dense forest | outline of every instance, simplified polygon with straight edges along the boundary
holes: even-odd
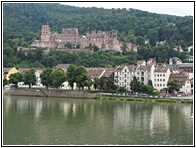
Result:
[[[139,59],[147,59],[155,56],[158,62],[165,62],[169,57],[176,56],[185,61],[187,56],[186,47],[193,45],[193,16],[188,16],[182,17],[178,16],[158,14],[134,9],[119,9],[89,8],[83,8],[64,5],[54,3],[3,3],[3,67],[11,67],[17,65],[20,67],[51,67],[59,63],[66,63],[78,65],[83,65],[87,67],[112,67],[121,64],[134,64]],[[43,49],[38,49],[35,51],[31,51],[26,54],[21,51],[17,51],[18,46],[29,47],[33,40],[40,39],[41,31],[41,26],[45,24],[49,24],[52,31],[56,31],[61,32],[63,27],[66,28],[78,28],[79,34],[83,34],[87,31],[97,30],[108,31],[116,30],[118,33],[118,38],[120,41],[129,42],[139,45],[138,53],[132,52],[125,52],[122,47],[123,53],[118,53],[99,51],[95,51],[93,54],[89,55],[82,53],[73,54],[65,52],[63,53],[55,51],[51,51],[48,55],[43,54]],[[181,46],[185,52],[180,53],[173,50],[173,46]],[[166,41],[166,45],[156,47],[156,41]],[[145,38],[150,40],[150,44],[145,45],[144,42]]]

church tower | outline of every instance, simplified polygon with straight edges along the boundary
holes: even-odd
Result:
[[[50,38],[51,34],[49,25],[44,25],[42,26],[41,35],[41,41],[49,42],[50,40]]]

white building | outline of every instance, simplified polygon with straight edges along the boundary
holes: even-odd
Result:
[[[118,66],[115,71],[114,76],[114,84],[118,86],[126,88],[129,92],[130,90],[130,82],[132,81],[135,69],[138,66],[131,65],[128,65],[124,66]]]
[[[151,65],[145,66],[139,65],[141,66],[138,66],[134,72],[134,76],[136,76],[136,77],[141,84],[148,85],[149,80],[152,80],[153,79],[154,65],[149,66]]]
[[[170,76],[170,69],[167,67],[163,66],[161,67],[155,67],[154,74],[153,87],[159,91],[164,88],[167,88],[167,84]]]
[[[138,66],[132,65],[127,65],[125,66],[120,66],[116,68],[114,75],[114,84],[125,88],[129,91],[131,90],[130,87],[130,83],[133,79],[134,75],[136,77],[141,84],[147,85],[150,79],[151,80],[152,80],[154,75],[153,76],[154,69],[154,65],[149,65],[145,66],[139,65]]]

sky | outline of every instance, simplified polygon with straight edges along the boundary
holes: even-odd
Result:
[[[130,8],[157,13],[162,14],[167,14],[181,16],[185,16],[189,15],[193,16],[194,14],[194,2],[182,2],[178,1],[174,2],[113,2],[115,1],[109,2],[96,2],[90,1],[92,2],[61,2],[61,4],[70,5],[70,6],[87,7],[91,7],[106,8],[110,8],[108,9],[115,8]]]

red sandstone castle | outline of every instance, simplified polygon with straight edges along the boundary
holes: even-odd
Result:
[[[54,49],[63,49],[67,48],[66,46],[67,42],[73,43],[72,44],[74,49],[78,45],[80,45],[80,48],[84,48],[90,44],[94,46],[95,45],[102,50],[109,50],[120,51],[123,44],[122,42],[118,41],[117,36],[117,32],[114,31],[110,32],[96,31],[88,32],[87,31],[86,36],[82,35],[79,35],[78,30],[77,28],[63,28],[62,33],[56,33],[58,32],[52,33],[51,33],[49,25],[44,25],[42,26],[41,35],[41,40],[36,40],[30,45],[33,46],[42,47],[46,47]],[[134,45],[130,43],[126,43],[128,50],[133,50],[137,52],[137,45]]]

